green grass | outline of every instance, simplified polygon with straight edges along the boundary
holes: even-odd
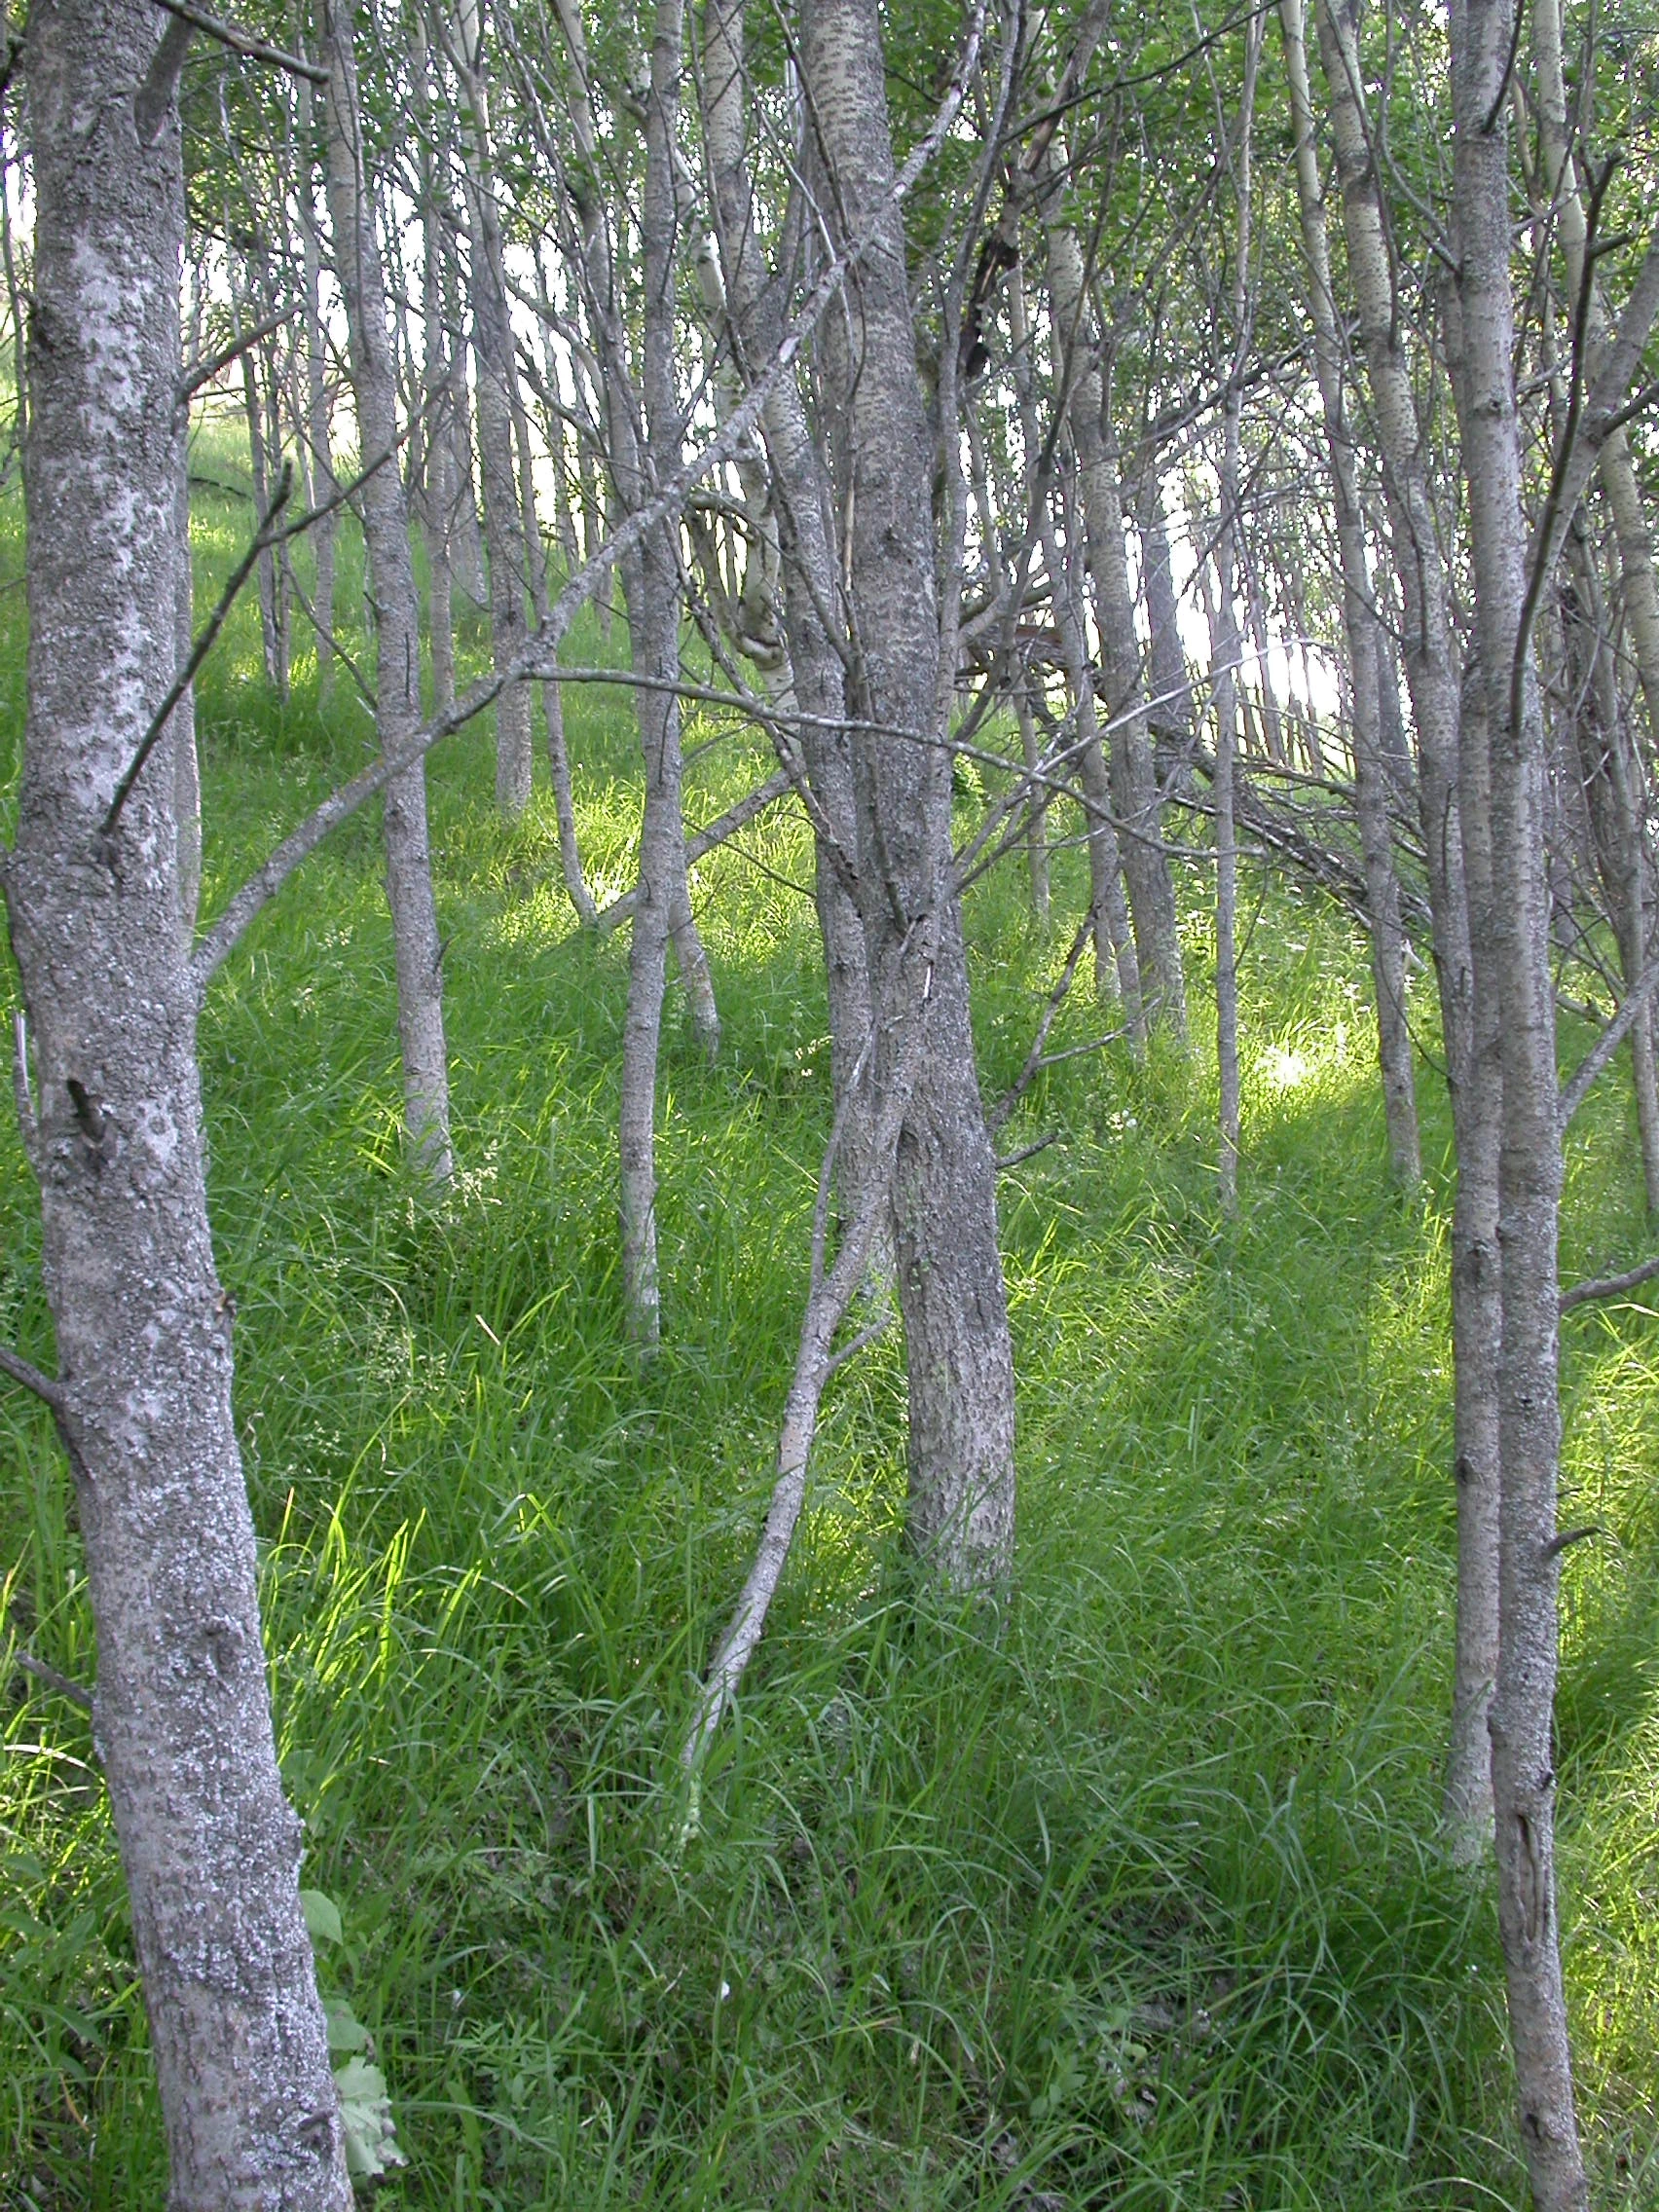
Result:
[[[826,1131],[827,1020],[798,826],[763,824],[699,872],[697,895],[727,1031],[720,1065],[704,1068],[672,996],[660,1110],[665,1353],[642,1378],[621,1333],[612,1149],[627,948],[573,936],[545,793],[516,830],[493,819],[487,730],[451,740],[430,764],[460,1177],[433,1205],[401,1167],[390,947],[369,814],[332,841],[226,964],[202,1027],[220,1268],[238,1302],[238,1411],[258,1529],[280,1755],[310,1838],[306,1879],[338,1900],[348,1938],[322,1969],[373,2031],[412,2165],[381,2201],[412,2207],[1011,2207],[1050,2191],[1069,2205],[1167,2211],[1520,2206],[1492,1898],[1446,1865],[1434,1832],[1449,1679],[1454,1550],[1446,1300],[1449,1130],[1433,1075],[1421,1079],[1428,1192],[1409,1204],[1388,1194],[1361,944],[1317,901],[1270,885],[1245,959],[1245,1161],[1239,1221],[1217,1218],[1210,1060],[1135,1069],[1119,1046],[1049,1071],[1002,1140],[1059,1139],[1003,1178],[1005,1246],[1021,1383],[1017,1580],[1001,1609],[951,1615],[917,1600],[897,1540],[903,1484],[902,1362],[884,1339],[834,1381],[796,1552],[742,1708],[718,1744],[689,1843],[668,1777],[693,1686],[754,1544],[803,1293],[812,1187]],[[1659,2205],[1651,2087],[1659,2073],[1659,1399],[1652,1316],[1637,1301],[1567,1324],[1567,1515],[1611,1531],[1569,1556],[1561,1714],[1564,1907],[1585,2110],[1604,2203]],[[135,2208],[163,2201],[163,2154],[113,1841],[80,1715],[15,1677],[0,1696],[0,2205]],[[323,717],[304,659],[286,709],[266,693],[251,604],[239,609],[202,687],[209,906],[369,743],[368,719],[343,689]],[[48,1424],[11,1391],[0,1394],[0,1557],[11,1631],[69,1674],[94,1666],[71,1500]],[[1014,1078],[1065,933],[1038,940],[1012,862],[976,892],[970,915],[986,1094]],[[1574,1275],[1644,1248],[1627,1096],[1609,1078],[1572,1139],[1565,1266]],[[628,886],[638,804],[627,696],[567,693],[584,853],[605,893]],[[11,1127],[0,1138],[0,1333],[49,1358],[33,1195]],[[0,542],[0,793],[15,791],[23,687],[16,517]],[[197,539],[205,601],[249,527],[246,506],[203,495]],[[687,806],[699,820],[738,792],[762,756],[738,738],[703,756]],[[1201,886],[1186,918],[1196,1007],[1207,984]],[[1056,1045],[1104,1027],[1081,991]]]

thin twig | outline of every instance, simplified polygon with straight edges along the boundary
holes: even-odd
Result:
[[[66,1401],[61,1385],[42,1373],[4,1345],[0,1343],[0,1371],[40,1399],[58,1417],[64,1413]]]
[[[153,749],[163,733],[172,714],[213,645],[240,591],[260,556],[274,540],[269,529],[290,496],[293,480],[292,462],[286,461],[275,496],[261,520],[260,528],[225,587],[217,606],[154,717],[129,764],[118,784],[97,836],[100,845],[107,845],[127,800]]]
[[[90,1714],[94,1711],[94,1696],[81,1685],[53,1667],[18,1649],[13,1655],[15,1665],[21,1672],[40,1681],[44,1686],[66,1699]]]
[[[283,327],[299,310],[289,309],[277,313],[220,351],[184,372],[177,387],[180,402],[187,402],[203,386],[213,381],[223,370],[232,365],[246,351]]]
[[[1561,1091],[1559,1103],[1559,1123],[1564,1133],[1659,983],[1659,959],[1654,959],[1642,973],[1634,986],[1628,991],[1615,1014],[1607,1020],[1599,1038]]]

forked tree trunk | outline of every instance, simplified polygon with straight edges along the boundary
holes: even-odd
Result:
[[[327,90],[328,186],[337,276],[346,310],[362,462],[393,458],[369,472],[361,492],[363,524],[376,613],[378,739],[384,755],[404,746],[422,724],[420,631],[403,481],[397,462],[396,390],[381,258],[360,147],[355,68],[349,22],[331,5],[325,16],[324,45],[331,78]],[[383,818],[388,902],[393,929],[406,1134],[414,1156],[435,1182],[447,1182],[452,1166],[439,937],[431,876],[424,760],[419,761],[386,786]]]
[[[257,1599],[255,1543],[233,1420],[230,1305],[215,1274],[205,1198],[196,997],[183,930],[172,733],[164,733],[114,820],[111,801],[178,669],[184,416],[177,397],[184,194],[174,85],[185,40],[139,0],[36,0],[26,27],[35,212],[29,377],[33,411],[23,461],[28,518],[29,701],[17,841],[0,873],[34,1044],[38,1105],[25,1104],[24,1142],[41,1185],[44,1272],[58,1346],[57,1418],[74,1475],[99,1654],[92,1730],[119,1838],[168,2146],[173,2212],[349,2212],[351,2198],[313,1962],[299,1899],[301,1826],[285,1800],[276,1761]]]
[[[895,1187],[896,1250],[909,1388],[908,1540],[929,1573],[948,1586],[976,1586],[1008,1571],[1014,1523],[1014,1372],[997,1231],[994,1160],[978,1094],[960,908],[950,887],[950,756],[945,741],[956,652],[941,652],[932,513],[934,449],[916,368],[903,224],[890,197],[894,174],[878,15],[874,0],[813,0],[804,15],[802,63],[829,189],[823,201],[854,240],[869,240],[845,308],[824,325],[828,431],[846,497],[855,677],[848,700],[865,722],[912,733],[897,741],[864,732],[854,741],[860,830],[859,894],[876,1003],[899,1003],[898,971],[918,925],[937,930],[925,1049],[899,1141]],[[892,1037],[877,1036],[877,1102],[895,1077]]]
[[[1395,569],[1404,614],[1405,669],[1419,748],[1419,803],[1425,847],[1433,940],[1457,1163],[1453,1231],[1452,1292],[1455,1361],[1455,1458],[1458,1535],[1457,1619],[1445,1810],[1456,1851],[1478,1857],[1492,1829],[1491,1751],[1486,1718],[1498,1665],[1497,1506],[1499,1283],[1495,1139],[1500,1104],[1494,1084],[1477,1077],[1473,1023],[1473,982],[1459,817],[1459,674],[1448,578],[1404,344],[1405,317],[1396,297],[1367,121],[1354,0],[1317,0],[1318,30],[1343,200],[1347,256],[1382,462]]]
[[[1512,26],[1507,0],[1452,0],[1449,21],[1454,107],[1454,189],[1461,354],[1459,418],[1475,588],[1475,624],[1489,724],[1493,873],[1492,977],[1500,1026],[1503,1082],[1498,1227],[1502,1254],[1499,1493],[1499,1647],[1496,1687],[1490,1713],[1499,1909],[1524,2152],[1536,2212],[1582,2212],[1590,2199],[1577,2128],[1557,1918],[1553,1712],[1558,1660],[1556,1496],[1560,1444],[1558,1232],[1562,1157],[1544,844],[1545,753],[1541,700],[1522,619],[1528,585],[1513,348],[1509,149],[1503,93]],[[1477,957],[1477,992],[1489,986]]]
[[[1366,877],[1379,1046],[1392,1173],[1407,1188],[1420,1180],[1412,1043],[1406,1010],[1405,943],[1389,817],[1389,795],[1382,747],[1379,631],[1366,548],[1356,456],[1343,393],[1343,338],[1330,279],[1329,252],[1307,66],[1302,0],[1278,0],[1296,143],[1297,182],[1313,328],[1315,368],[1322,401],[1342,569],[1343,606],[1353,695],[1351,734],[1358,817]]]

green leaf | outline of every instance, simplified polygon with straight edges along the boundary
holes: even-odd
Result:
[[[301,1890],[300,1899],[308,1930],[313,1941],[342,1942],[344,1937],[342,1919],[337,1906],[324,1893],[316,1890]]]
[[[323,2004],[327,2024],[327,2039],[330,2051],[337,2054],[365,2051],[369,2042],[368,2030],[355,2018],[348,2002],[339,1997],[324,1997]]]
[[[352,2057],[334,2076],[339,2094],[349,2174],[355,2180],[381,2178],[392,2168],[409,2162],[396,2142],[387,2084],[381,2069],[361,2057]]]

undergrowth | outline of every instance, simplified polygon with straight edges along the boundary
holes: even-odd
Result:
[[[671,1777],[693,1687],[755,1542],[803,1293],[813,1184],[827,1129],[828,1029],[800,824],[776,814],[698,871],[696,895],[726,1025],[720,1064],[705,1069],[672,999],[660,1107],[665,1351],[646,1373],[627,1353],[617,1279],[613,1146],[626,941],[578,936],[560,886],[550,799],[510,830],[492,815],[487,726],[449,741],[429,765],[460,1174],[434,1203],[400,1162],[391,952],[371,813],[335,836],[226,964],[201,1030],[221,1272],[237,1302],[238,1414],[257,1526],[279,1753],[309,1836],[306,1877],[341,1909],[325,1972],[372,2034],[411,2163],[380,2201],[423,2210],[609,2206],[1293,2208],[1520,2206],[1492,1896],[1448,1866],[1435,1832],[1455,1565],[1446,1276],[1451,1159],[1441,1085],[1419,1066],[1428,1181],[1419,1199],[1389,1193],[1361,942],[1315,896],[1265,881],[1244,960],[1245,1161],[1239,1220],[1217,1215],[1210,1049],[1135,1067],[1120,1043],[1050,1068],[1009,1124],[1001,1201],[1021,1395],[1019,1567],[1000,1605],[942,1612],[911,1586],[901,1543],[903,1397],[899,1345],[883,1337],[831,1384],[796,1553],[753,1677],[712,1758],[692,1834]],[[1659,2205],[1651,2087],[1659,2073],[1659,1404],[1652,1316],[1639,1298],[1566,1324],[1567,1515],[1608,1531],[1569,1556],[1561,1712],[1564,1915],[1586,2119],[1605,2203]],[[0,1698],[0,2204],[150,2208],[165,2196],[164,2154],[115,1850],[84,1717],[10,1671]],[[209,912],[286,824],[370,750],[371,720],[343,679],[326,713],[304,656],[287,705],[271,696],[244,604],[201,684]],[[48,1423],[13,1391],[0,1394],[5,1635],[76,1678],[95,1670],[71,1495]],[[1012,859],[976,890],[969,908],[986,1096],[1015,1077],[1067,932],[1039,935]],[[1572,1273],[1634,1257],[1644,1234],[1627,1097],[1609,1078],[1572,1137],[1565,1245]],[[601,899],[629,887],[638,805],[627,694],[569,688],[582,849]],[[50,1359],[34,1197],[11,1127],[0,1138],[0,1334]],[[15,794],[24,687],[17,519],[0,552],[0,791]],[[687,812],[702,820],[765,767],[754,741],[726,733],[690,774]],[[244,504],[199,493],[201,592],[208,602],[249,527]],[[1084,977],[1053,1042],[1084,1045],[1110,1024]],[[1197,1008],[1208,974],[1201,883],[1184,920]],[[586,616],[571,657],[621,653]],[[1082,892],[1072,850],[1055,860],[1061,910]],[[1419,979],[1413,1008],[1432,1051],[1432,994]],[[361,571],[345,545],[342,610]]]

